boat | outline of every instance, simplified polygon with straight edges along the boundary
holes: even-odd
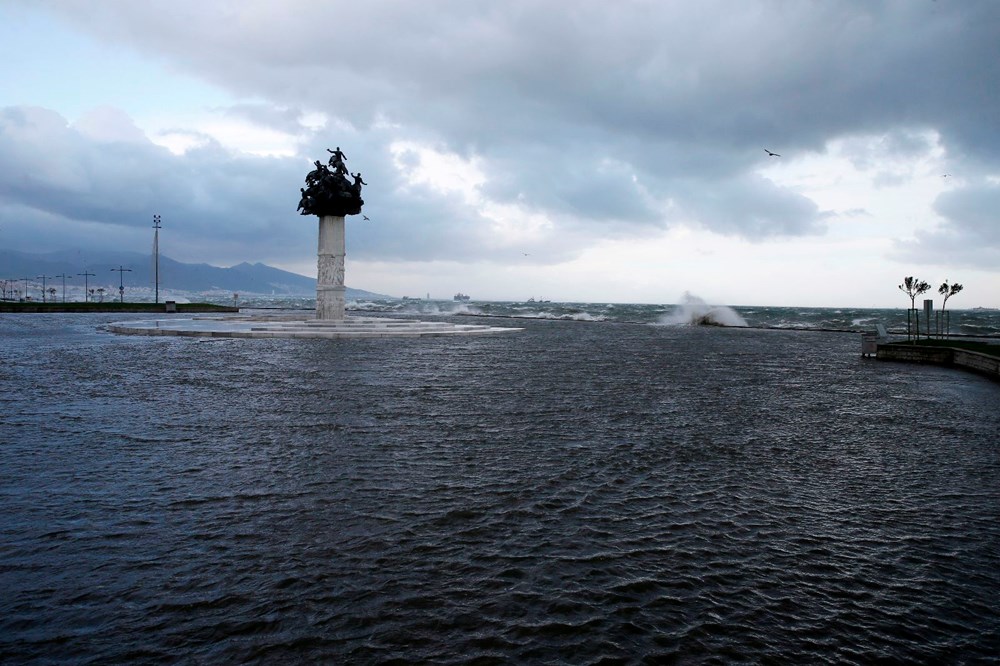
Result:
[[[470,296],[461,292],[459,292],[454,295],[453,300],[456,301],[470,301]]]

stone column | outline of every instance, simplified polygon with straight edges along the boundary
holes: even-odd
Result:
[[[345,316],[345,289],[344,278],[345,256],[345,218],[341,216],[327,216],[319,217],[316,318],[320,320],[343,320]]]

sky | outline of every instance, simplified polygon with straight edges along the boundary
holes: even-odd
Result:
[[[687,292],[716,304],[839,307],[909,307],[897,285],[911,275],[937,286],[946,281],[965,285],[948,307],[1000,307],[1000,4],[994,0],[761,0],[483,1],[145,0],[0,0],[0,249],[151,252],[153,215],[161,215],[160,252],[178,261],[226,266],[255,261],[315,277],[317,219],[296,213],[305,175],[329,147],[343,150],[349,170],[364,174],[364,215],[347,218],[347,285],[395,296],[447,298],[460,291],[479,299],[677,304]]]

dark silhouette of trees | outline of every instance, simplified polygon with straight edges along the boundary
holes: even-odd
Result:
[[[917,337],[919,337],[919,315],[916,313],[915,302],[916,297],[926,292],[931,288],[929,283],[910,276],[904,278],[903,283],[897,286],[900,290],[907,294],[911,301],[911,307],[907,314],[907,334],[909,339],[911,335],[911,313],[916,315],[916,321]],[[929,321],[928,323],[928,333],[929,331]]]
[[[897,286],[899,289],[908,295],[911,300],[911,309],[915,309],[915,301],[916,297],[925,293],[930,289],[930,285],[926,282],[913,277],[905,277],[903,283]]]
[[[947,300],[952,296],[962,291],[963,289],[963,285],[956,283],[950,285],[946,279],[938,288],[938,293],[944,296],[941,311],[942,313],[942,317],[946,323],[946,333],[950,335],[950,317],[947,316],[946,309]]]

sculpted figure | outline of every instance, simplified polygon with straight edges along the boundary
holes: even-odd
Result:
[[[359,215],[364,202],[360,195],[362,185],[368,185],[362,178],[361,173],[353,174],[348,171],[344,161],[346,156],[338,146],[336,150],[326,149],[331,155],[327,165],[318,160],[313,163],[314,168],[305,177],[306,188],[300,188],[301,195],[298,209],[302,215],[332,216]],[[353,177],[353,184],[349,177]]]
[[[344,166],[344,162],[347,156],[342,152],[338,146],[335,150],[326,149],[331,155],[329,162],[329,166],[333,168],[335,171],[339,170],[339,167],[343,167],[346,173],[346,167]]]
[[[306,179],[307,184],[313,185],[321,181],[324,177],[328,175],[328,171],[321,162],[317,160],[313,163],[317,168],[307,174]]]
[[[356,174],[350,174],[354,177],[354,182],[353,186],[358,193],[360,193],[362,185],[367,185],[367,183],[363,181],[361,175],[360,171]]]

